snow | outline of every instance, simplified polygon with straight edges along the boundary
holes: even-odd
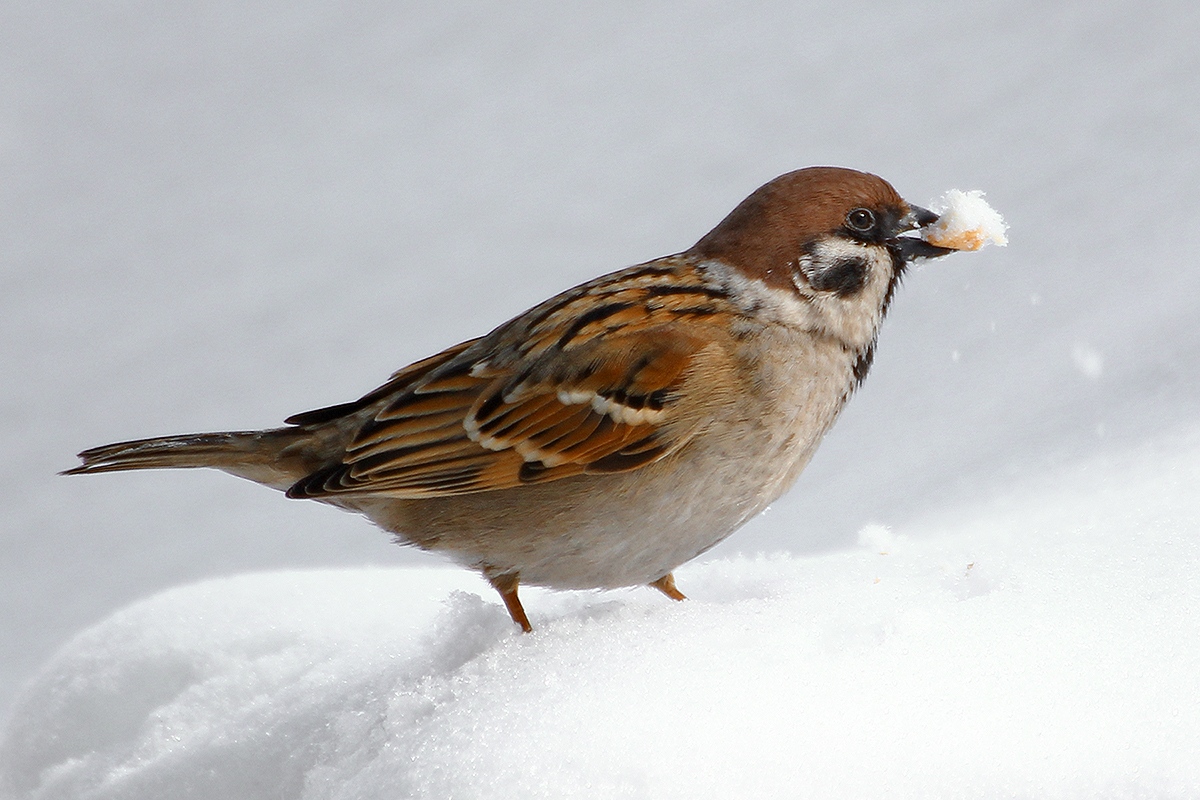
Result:
[[[252,798],[265,785],[377,793],[393,777],[429,791],[522,769],[568,794],[589,770],[639,795],[759,789],[843,796],[937,794],[1078,796],[1195,796],[1196,640],[1195,428],[1200,394],[1196,188],[1200,183],[1200,3],[970,3],[768,2],[386,4],[214,0],[205,4],[0,3],[0,702],[1,776],[68,797],[83,783],[134,796],[158,783],[194,797],[221,781]],[[1013,226],[1012,245],[933,260],[911,272],[893,302],[870,375],[791,494],[678,576],[691,601],[675,606],[651,591],[528,596],[537,632],[517,637],[488,588],[341,512],[207,471],[59,478],[81,448],[145,435],[269,427],[295,412],[352,399],[403,365],[485,331],[555,292],[604,272],[688,247],[760,183],[791,169],[823,163],[870,170],[917,204],[950,186],[981,187]]]
[[[929,208],[940,216],[935,223],[921,230],[921,237],[927,241],[938,246],[959,250],[978,250],[990,243],[1002,246],[1008,245],[1006,233],[1007,226],[999,212],[988,205],[981,190],[964,191],[952,189]]]
[[[737,557],[684,567],[677,576],[692,599],[674,604],[648,589],[605,593],[527,593],[535,633],[520,635],[484,582],[460,570],[408,568],[275,572],[219,579],[176,588],[133,605],[77,636],[43,669],[21,698],[0,748],[0,770],[12,798],[253,798],[636,797],[1194,797],[1200,790],[1200,704],[1195,686],[1200,660],[1200,428],[1186,438],[1096,460],[1029,482],[988,503],[952,509],[900,529],[867,525],[854,549],[813,557]]]

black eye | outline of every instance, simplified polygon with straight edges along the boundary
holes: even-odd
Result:
[[[865,233],[871,230],[875,225],[875,215],[870,210],[863,208],[858,208],[849,212],[846,218],[846,222],[847,226],[856,231]]]

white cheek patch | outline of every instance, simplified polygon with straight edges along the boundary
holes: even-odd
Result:
[[[870,258],[870,246],[839,236],[828,236],[813,244],[813,256],[807,258],[814,266],[818,266],[822,263],[831,263],[839,260],[851,258]]]
[[[850,348],[857,349],[867,346],[873,340],[882,316],[883,301],[892,278],[891,256],[883,246],[868,246],[847,242],[830,242],[824,252],[833,256],[863,258],[868,264],[867,279],[863,288],[852,296],[840,297],[831,292],[823,292],[813,289],[799,272],[809,255],[801,256],[791,274],[791,280],[796,289],[776,288],[758,279],[750,278],[719,261],[704,262],[703,268],[727,288],[748,316],[801,331],[817,332],[834,337]]]
[[[875,337],[883,316],[883,304],[893,277],[894,264],[891,254],[882,245],[869,245],[837,237],[831,237],[816,244],[811,253],[798,262],[798,274],[792,275],[799,294],[808,299],[814,327],[841,340],[847,346],[857,349],[867,346]],[[838,269],[837,265],[853,261],[862,271],[859,275],[860,282],[849,291],[837,292],[837,280],[827,280],[828,287],[821,287],[821,270]]]
[[[810,290],[807,276],[811,274],[813,270],[813,257],[805,253],[796,263],[796,267],[792,272],[790,277],[794,286],[803,294],[807,294]]]
[[[713,279],[714,285],[726,288],[732,300],[746,316],[759,317],[784,326],[808,330],[814,328],[813,311],[811,305],[801,298],[812,290],[797,286],[798,292],[770,287],[761,280],[749,277],[720,261],[706,261],[701,266]]]
[[[804,292],[803,282],[807,282],[808,287],[819,292],[831,292],[843,296],[853,295],[864,288],[872,279],[876,266],[878,248],[838,237],[830,237],[814,244],[811,253],[806,253],[797,261],[797,273],[793,273],[792,281]]]

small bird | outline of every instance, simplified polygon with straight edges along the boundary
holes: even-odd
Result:
[[[690,249],[593,279],[543,302],[490,332],[405,367],[356,401],[298,414],[276,429],[169,436],[113,444],[80,452],[82,463],[64,475],[156,468],[211,467],[284,491],[289,498],[313,499],[362,514],[406,544],[438,552],[482,574],[501,596],[514,622],[527,632],[532,628],[518,596],[518,582],[560,589],[603,589],[645,584],[682,601],[671,571],[717,544],[775,500],[794,483],[872,363],[879,327],[909,262],[953,252],[905,234],[929,227],[939,216],[903,200],[890,184],[875,175],[843,168],[815,167],[787,173],[760,187]]]

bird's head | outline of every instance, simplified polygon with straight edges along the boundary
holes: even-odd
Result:
[[[954,251],[934,246],[910,234],[937,221],[937,214],[905,201],[888,182],[872,174],[837,167],[813,167],[784,174],[756,190],[689,251],[700,258],[728,263],[748,278],[759,280],[773,288],[794,293],[812,308],[813,324],[854,343],[871,339],[907,266],[913,259],[937,257]]]

